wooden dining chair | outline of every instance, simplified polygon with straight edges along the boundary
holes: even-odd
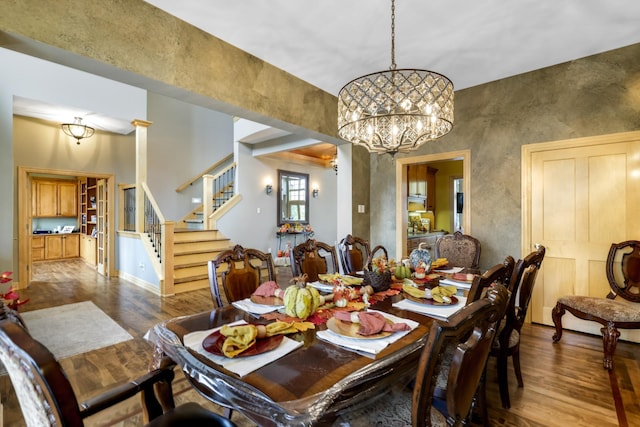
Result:
[[[276,281],[276,274],[271,255],[253,248],[245,248],[240,245],[236,245],[232,249],[221,252],[212,260],[208,261],[208,274],[211,294],[215,307],[222,307],[225,302],[229,303],[250,297],[260,284],[267,281]],[[224,293],[224,302],[221,294]],[[219,284],[218,275],[221,282]]]
[[[537,249],[516,263],[510,282],[509,287],[511,294],[505,317],[501,323],[497,338],[494,342],[490,355],[497,358],[497,373],[502,405],[506,409],[510,408],[510,402],[508,386],[507,367],[508,357],[512,358],[515,373],[519,387],[523,387],[523,382],[520,364],[519,353],[521,338],[520,332],[524,324],[536,279],[546,252],[545,246],[539,245]]]
[[[598,322],[603,326],[601,330],[603,342],[604,354],[603,364],[605,369],[613,370],[613,358],[620,333],[617,329],[640,329],[640,296],[640,240],[629,240],[619,243],[613,243],[610,248],[606,262],[606,275],[610,288],[608,295],[604,298],[575,295],[567,295],[559,298],[556,305],[552,311],[552,317],[556,330],[553,339],[554,343],[559,342],[563,333],[562,318],[566,311],[581,319]],[[627,302],[613,300],[618,296]]]
[[[308,240],[294,247],[290,252],[291,266],[293,277],[299,276],[303,274],[307,274],[309,282],[313,282],[318,280],[318,274],[335,273],[339,272],[336,251],[335,247],[323,242],[316,241],[315,239],[308,239]]]
[[[436,258],[446,258],[450,266],[472,268],[478,268],[481,251],[481,245],[479,240],[469,235],[465,235],[458,230],[452,234],[443,235],[436,240],[435,247],[435,254]]]
[[[389,395],[382,395],[380,399],[365,407],[342,415],[335,425],[350,425],[351,427],[409,425],[416,427],[429,426],[450,426],[469,425],[472,411],[476,409],[482,414],[485,409],[476,407],[480,404],[480,394],[484,392],[482,384],[486,364],[499,322],[504,315],[509,299],[509,292],[506,286],[497,283],[489,289],[484,297],[464,307],[447,321],[433,322],[418,364],[413,390],[405,388],[400,391],[395,390]],[[453,357],[447,369],[444,382],[437,381],[438,373],[442,371],[443,353],[449,348],[453,348]],[[408,412],[401,409],[408,406],[412,409]]]
[[[132,381],[121,385],[79,404],[74,391],[64,371],[53,355],[46,347],[36,340],[17,322],[2,312],[0,307],[0,361],[6,369],[20,404],[25,423],[29,427],[57,426],[78,427],[83,426],[86,418],[134,396],[141,395],[143,417],[148,426],[156,427],[183,426],[214,426],[231,427],[236,426],[233,422],[192,402],[174,408],[171,385],[174,375],[173,364],[169,367],[152,371]],[[163,396],[162,403],[170,402],[170,408],[163,408],[154,392],[154,386],[163,385],[157,390],[166,390],[169,395]]]
[[[489,287],[496,282],[508,287],[510,286],[510,281],[515,265],[515,259],[511,256],[507,256],[502,264],[498,264],[487,270],[484,274],[475,276],[467,295],[467,304],[468,304],[481,298]]]
[[[372,259],[379,254],[388,259],[387,249],[380,245],[378,245],[371,251],[369,241],[349,234],[341,240],[338,246],[338,252],[342,268],[345,274],[353,274],[363,270],[368,260]]]

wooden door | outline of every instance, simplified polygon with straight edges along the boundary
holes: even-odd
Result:
[[[63,235],[63,255],[62,253],[63,258],[74,258],[79,256],[79,234],[70,234],[66,235]]]
[[[51,260],[58,259],[62,258],[63,252],[63,248],[62,235],[49,235],[45,237],[45,260]]]
[[[105,275],[108,270],[108,241],[107,237],[108,233],[108,219],[107,215],[108,211],[108,206],[106,180],[100,178],[97,182],[96,200],[97,202],[97,222],[96,226],[97,230],[97,251],[96,255],[97,269],[98,273]]]
[[[534,291],[531,306],[531,321],[552,325],[551,311],[555,305],[558,297],[569,294],[605,297],[609,290],[605,269],[605,263],[611,243],[632,239],[640,239],[640,194],[638,181],[640,172],[640,134],[635,139],[618,141],[605,136],[601,142],[593,138],[582,141],[587,145],[574,144],[564,147],[552,147],[532,152],[528,160],[523,156],[525,163],[530,160],[530,175],[524,179],[531,192],[527,195],[531,200],[522,206],[528,207],[531,220],[528,239],[522,239],[531,245],[539,243],[545,246],[547,251]],[[599,335],[600,324],[582,321],[567,313],[563,319],[563,327]],[[523,254],[532,249],[524,247]]]
[[[71,217],[77,216],[78,212],[78,194],[76,182],[58,182],[58,216]]]

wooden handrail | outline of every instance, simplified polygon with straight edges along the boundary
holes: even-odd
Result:
[[[155,200],[152,195],[152,194],[147,185],[145,182],[140,183],[142,187],[153,207],[160,221],[160,222],[164,224],[166,222]]]
[[[175,191],[180,192],[198,180],[210,171],[229,161],[229,160],[233,158],[233,152],[222,159],[207,168],[202,172],[196,175],[178,187]]]

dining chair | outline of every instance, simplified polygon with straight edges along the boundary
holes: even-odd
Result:
[[[494,342],[490,355],[497,358],[497,373],[502,405],[506,409],[510,408],[510,402],[508,386],[507,369],[508,357],[512,358],[515,373],[519,387],[523,387],[523,382],[520,364],[519,353],[521,338],[520,332],[524,324],[536,279],[544,258],[546,250],[544,246],[538,245],[535,250],[516,263],[510,282],[509,287],[511,294],[505,317],[502,322],[497,337]]]
[[[554,343],[558,343],[563,335],[562,318],[566,311],[581,319],[600,323],[603,342],[604,354],[603,364],[605,369],[613,370],[613,358],[620,333],[617,329],[640,329],[640,296],[640,240],[628,240],[620,243],[612,243],[606,261],[606,276],[611,290],[605,298],[575,295],[567,295],[559,298],[556,305],[552,311],[552,317],[556,330],[553,339]],[[627,301],[614,300],[618,296]]]
[[[245,248],[240,245],[236,245],[231,249],[221,252],[212,260],[208,261],[208,274],[211,294],[215,306],[219,308],[223,306],[225,302],[229,303],[250,297],[260,284],[266,281],[276,281],[276,274],[271,255],[253,248]],[[220,289],[224,294],[224,302]],[[221,286],[218,280],[220,276]]]
[[[428,426],[448,426],[469,425],[472,411],[479,403],[480,394],[484,392],[482,385],[487,360],[498,327],[498,323],[504,315],[509,299],[509,292],[506,286],[496,283],[489,289],[484,297],[464,307],[446,321],[433,322],[418,364],[413,389],[405,388],[399,391],[395,390],[389,395],[384,395],[368,406],[342,415],[333,426],[348,425],[352,427],[406,425],[417,427]],[[449,348],[453,348],[453,356],[443,384],[437,380],[438,374],[442,369],[443,353]],[[400,409],[410,405],[410,411]]]
[[[435,254],[436,258],[446,258],[450,266],[472,268],[478,268],[481,251],[481,245],[479,240],[469,235],[464,234],[458,231],[451,234],[444,235],[437,239],[435,245]]]
[[[174,376],[173,365],[150,372],[132,381],[118,386],[80,404],[66,374],[51,352],[42,344],[33,338],[24,327],[6,314],[0,306],[0,360],[6,369],[20,404],[24,420],[28,427],[56,426],[83,427],[86,418],[134,396],[140,394],[144,421],[147,426],[155,427],[184,426],[211,426],[234,427],[235,423],[192,402],[174,407],[171,383]],[[155,387],[162,385],[158,390],[163,390],[169,394],[162,397],[162,402],[171,404],[169,408],[163,408],[154,392]]]
[[[387,249],[380,245],[378,245],[371,251],[369,241],[349,234],[341,240],[338,246],[338,252],[342,268],[345,274],[354,274],[363,270],[366,263],[375,257],[379,251],[387,260],[388,258]]]
[[[507,256],[503,263],[494,266],[481,275],[475,275],[467,296],[467,304],[468,304],[481,298],[489,287],[494,283],[500,283],[507,287],[510,287],[510,281],[515,265],[515,259],[511,256]]]
[[[313,282],[318,280],[318,274],[335,273],[339,272],[336,251],[335,247],[323,242],[316,241],[315,239],[308,239],[308,240],[296,246],[290,251],[291,263],[291,269],[294,278],[303,274],[307,274],[309,282]]]

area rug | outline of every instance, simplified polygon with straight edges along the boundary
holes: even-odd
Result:
[[[82,302],[20,313],[32,336],[46,346],[58,360],[75,355],[105,347],[129,340],[134,338],[91,301]]]

